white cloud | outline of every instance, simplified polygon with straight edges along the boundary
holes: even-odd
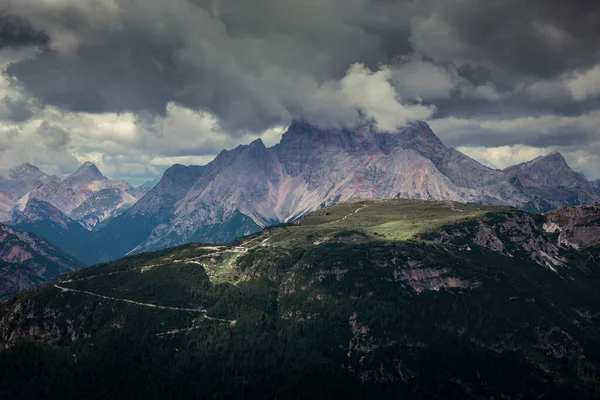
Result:
[[[578,149],[571,146],[561,146],[539,147],[519,145],[512,146],[490,147],[477,147],[463,146],[456,148],[460,151],[483,164],[496,169],[503,169],[510,166],[531,160],[539,156],[546,155],[552,151],[559,151],[566,159],[570,167],[576,171],[583,172],[587,178],[592,180],[600,177],[599,166],[600,168],[600,142],[594,144],[586,149]]]
[[[539,81],[523,87],[523,92],[527,94],[532,99],[538,101],[550,102],[558,100],[559,101],[570,101],[572,97],[572,93],[564,81]]]
[[[535,100],[552,101],[583,101],[600,96],[600,65],[597,65],[592,68],[574,73],[565,74],[555,79],[535,82],[528,85],[524,86],[523,91]]]
[[[195,111],[170,103],[165,116],[139,118],[130,113],[115,113],[95,114],[63,112],[53,107],[41,108],[33,119],[18,123],[0,121],[0,170],[4,171],[24,161],[37,165],[50,174],[64,175],[71,172],[85,161],[92,161],[109,177],[117,179],[128,179],[136,185],[161,173],[173,163],[203,165],[209,162],[223,149],[229,149],[261,137],[267,146],[277,144],[286,127],[275,126],[259,135],[250,134],[234,137],[221,130],[215,117],[208,113]]]
[[[388,67],[384,66],[374,73],[362,64],[354,64],[349,69],[346,75],[341,81],[341,91],[349,106],[355,107],[363,111],[366,115],[376,120],[378,128],[384,131],[395,131],[398,126],[404,125],[411,120],[427,120],[435,113],[435,106],[405,105],[401,103],[399,94],[391,83],[392,70]]]
[[[600,64],[588,70],[575,74],[569,78],[566,82],[567,87],[570,89],[574,100],[579,101],[598,96],[600,95]]]
[[[536,157],[549,153],[551,150],[545,148],[541,148],[519,145],[513,146],[489,147],[458,147],[457,149],[472,158],[491,168],[499,169],[503,169],[509,166],[528,161]]]

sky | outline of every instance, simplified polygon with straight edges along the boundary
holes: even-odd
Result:
[[[0,171],[28,161],[53,174],[66,175],[87,159],[95,163],[109,177],[139,183],[155,177],[171,164],[207,164],[221,149],[246,144],[260,136],[267,145],[275,144],[293,119],[302,118],[324,128],[352,127],[363,116],[375,119],[380,130],[389,132],[411,120],[426,120],[445,143],[494,168],[502,168],[558,149],[573,168],[593,179],[600,178],[600,2],[593,0],[242,0],[0,0]]]

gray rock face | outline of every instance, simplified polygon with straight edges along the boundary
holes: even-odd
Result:
[[[11,213],[13,209],[16,205],[16,199],[8,193],[4,193],[0,192],[0,222],[8,221],[11,217]]]
[[[553,152],[545,156],[538,157],[531,161],[519,164],[508,168],[503,171],[510,183],[526,195],[530,200],[522,207],[531,211],[545,211],[566,206],[574,206],[600,202],[600,192],[594,182],[589,182],[583,174],[573,171],[560,153]]]
[[[174,166],[165,173],[160,183],[125,213],[122,221],[143,217],[155,220],[146,238],[131,248],[131,252],[150,250],[197,240],[222,242],[274,223],[291,221],[324,206],[348,200],[366,198],[406,198],[471,202],[495,205],[508,205],[527,209],[544,210],[572,204],[573,190],[579,202],[594,202],[596,197],[581,192],[593,187],[581,174],[573,172],[559,154],[552,154],[503,171],[492,170],[454,149],[446,147],[425,122],[411,123],[395,132],[378,132],[372,124],[365,123],[352,130],[323,130],[303,122],[294,122],[276,146],[268,148],[259,140],[229,151],[223,151],[210,163],[203,167]],[[254,223],[228,223],[241,216],[248,218]],[[225,233],[221,229],[233,229]]]
[[[76,172],[70,175],[63,180],[62,183],[63,186],[73,188],[79,188],[89,184],[95,181],[102,181],[107,179],[98,169],[93,163],[87,161],[79,167]]]
[[[562,155],[557,152],[553,152],[545,156],[540,156],[530,161],[513,166],[506,169],[505,173],[509,178],[518,177],[525,187],[557,187],[572,188],[591,189],[591,183],[587,180],[583,174],[575,172],[570,168]]]
[[[551,211],[545,214],[546,220],[544,227],[545,231],[559,234],[558,240],[559,244],[578,249],[583,249],[592,246],[600,245],[600,205],[587,205],[578,207],[560,209]]]
[[[90,230],[102,222],[115,216],[123,212],[135,202],[136,198],[119,188],[107,188],[94,193],[77,207],[70,212],[70,216],[81,223],[85,227]]]

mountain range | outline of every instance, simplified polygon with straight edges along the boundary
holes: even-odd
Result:
[[[136,203],[97,232],[96,243],[110,243],[110,248],[98,255],[99,259],[109,260],[130,253],[152,250],[195,241],[225,243],[243,234],[252,232],[275,223],[292,221],[314,210],[343,201],[365,198],[408,198],[430,200],[446,200],[494,205],[509,205],[529,211],[544,211],[555,208],[596,202],[600,201],[600,193],[595,185],[571,169],[561,155],[555,153],[501,171],[488,168],[454,149],[446,147],[425,122],[412,123],[394,133],[380,133],[369,123],[352,130],[323,130],[302,122],[293,123],[277,145],[268,149],[260,140],[220,153],[211,163],[201,167],[176,165],[167,170],[158,184]]]
[[[598,181],[591,182],[570,168],[561,154],[554,153],[502,170],[494,170],[445,145],[425,122],[412,122],[394,132],[379,132],[372,123],[362,123],[352,130],[322,129],[302,121],[295,121],[275,146],[267,148],[260,139],[221,153],[206,166],[175,165],[167,169],[158,184],[134,190],[128,183],[109,181],[92,163],[86,163],[74,174],[62,180],[44,176],[45,183],[39,184],[39,174],[27,173],[38,180],[13,195],[9,191],[5,196],[16,196],[29,187],[36,187],[18,199],[21,216],[13,215],[12,222],[16,227],[42,235],[52,242],[57,237],[73,237],[68,251],[87,264],[115,259],[122,256],[192,242],[226,243],[238,237],[277,223],[292,221],[325,206],[349,200],[369,198],[403,198],[452,201],[510,206],[533,212],[550,210],[561,207],[600,202],[600,185]],[[46,222],[43,229],[38,227],[49,216],[58,216],[57,211],[39,203],[27,208],[31,198],[45,202],[66,215],[57,217],[54,234]],[[32,182],[13,173],[13,182]],[[77,222],[88,231],[83,232],[67,219]]]
[[[113,216],[121,210],[130,206],[149,189],[146,185],[135,189],[129,183],[122,181],[113,181],[105,177],[92,162],[85,162],[73,174],[69,175],[62,180],[58,177],[47,175],[37,167],[27,163],[22,164],[12,169],[4,176],[0,176],[0,220],[4,222],[11,220],[13,214],[24,209],[30,199],[34,199],[50,203],[66,214],[81,222],[83,226],[91,229],[99,223]]]

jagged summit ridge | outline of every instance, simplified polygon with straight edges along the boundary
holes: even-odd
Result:
[[[37,188],[51,181],[60,181],[58,177],[47,175],[37,167],[27,163],[23,163],[7,171],[6,176],[0,176],[0,191],[17,199],[23,196],[28,192]]]
[[[157,222],[145,226],[147,239],[132,246],[128,251],[149,250],[196,240],[225,242],[242,232],[256,230],[274,223],[291,221],[324,206],[349,200],[368,198],[409,198],[431,200],[446,200],[512,206],[535,210],[543,210],[570,203],[563,192],[555,200],[551,191],[543,194],[551,199],[543,203],[521,183],[516,181],[511,170],[501,171],[488,168],[443,143],[425,122],[413,122],[392,132],[382,132],[367,122],[359,124],[353,129],[322,129],[305,121],[294,121],[276,146],[267,148],[261,140],[220,152],[213,161],[202,167],[187,167],[176,165],[167,170],[158,185],[121,217],[122,221],[150,217]],[[567,167],[560,167],[565,180],[582,178],[571,170],[560,155],[551,154],[544,158],[532,161],[533,166],[561,162]],[[252,221],[239,222],[234,229],[230,222],[241,216]],[[525,176],[532,167],[516,166]]]
[[[34,223],[40,221],[50,221],[58,223],[63,227],[66,227],[69,223],[73,222],[71,219],[51,204],[47,202],[33,198],[28,200],[25,207],[21,213],[17,214],[16,218],[12,222],[13,225],[26,224]]]
[[[0,211],[0,217],[7,222],[12,218],[15,223],[19,218],[19,211],[24,213],[29,201],[36,200],[48,203],[70,217],[77,219],[86,228],[91,229],[101,222],[120,213],[133,204],[148,191],[148,188],[134,188],[127,182],[111,180],[104,176],[94,163],[86,161],[72,174],[62,180],[47,175],[38,168],[29,164],[23,164],[13,169],[9,175],[13,177],[12,181],[0,178],[0,192],[8,193],[9,197],[2,197],[2,207]]]
[[[62,183],[65,187],[79,187],[84,186],[92,182],[97,181],[105,180],[107,179],[93,163],[86,161],[75,172],[64,179]]]
[[[518,179],[521,185],[525,187],[552,187],[579,188],[592,192],[593,186],[585,177],[582,173],[576,172],[571,169],[563,155],[558,152],[554,151],[544,156],[540,156],[530,161],[506,168],[504,171],[510,179]]]

